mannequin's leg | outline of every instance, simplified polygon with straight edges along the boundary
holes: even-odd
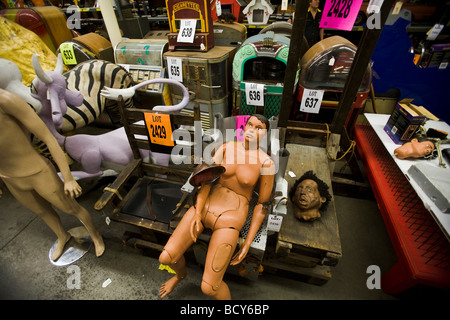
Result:
[[[236,247],[239,236],[239,231],[231,228],[216,229],[210,239],[201,287],[204,294],[212,297],[217,300],[230,300],[231,298],[230,290],[226,284],[222,279],[226,271]]]
[[[105,250],[105,246],[102,237],[95,227],[89,212],[74,199],[65,194],[63,184],[58,176],[54,167],[49,165],[48,170],[43,172],[45,178],[40,177],[40,181],[45,181],[45,184],[35,182],[34,187],[37,193],[55,207],[67,214],[73,215],[79,219],[81,223],[85,226],[91,237],[94,243],[96,254],[97,257],[101,256]]]
[[[43,220],[55,234],[58,238],[57,242],[57,246],[53,252],[51,258],[53,260],[57,260],[62,253],[65,245],[71,237],[69,233],[65,230],[57,213],[48,202],[35,192],[32,190],[22,190],[16,187],[8,181],[4,181],[14,198],[27,208],[42,218]]]
[[[185,214],[169,239],[162,252],[159,258],[160,263],[167,265],[176,272],[176,275],[163,284],[161,285],[159,293],[162,299],[172,292],[175,286],[185,278],[187,274],[185,266],[185,260],[183,255],[188,248],[194,243],[190,235],[190,229],[192,218],[195,212],[194,207],[191,207]]]

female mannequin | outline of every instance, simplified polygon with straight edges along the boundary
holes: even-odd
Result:
[[[0,136],[0,176],[14,197],[27,208],[39,215],[58,237],[57,245],[51,256],[51,260],[57,260],[63,252],[65,244],[70,240],[70,235],[63,227],[57,212],[52,208],[52,204],[65,213],[74,215],[84,224],[91,236],[95,246],[96,255],[101,256],[105,250],[105,246],[102,237],[96,229],[87,210],[78,204],[74,198],[81,194],[81,188],[72,176],[64,154],[54,137],[32,108],[20,97],[8,91],[0,89],[0,122],[2,129]],[[64,185],[58,176],[54,167],[49,160],[38,154],[30,142],[29,132],[33,134],[46,144],[63,177]]]
[[[244,142],[229,142],[224,144],[218,149],[213,158],[215,164],[223,166],[226,170],[214,184],[202,184],[198,192],[195,206],[191,207],[185,214],[164,248],[159,260],[162,264],[169,265],[177,274],[161,286],[159,295],[163,298],[168,295],[179,282],[186,277],[185,261],[183,255],[206,227],[213,231],[209,244],[201,287],[204,294],[220,300],[231,299],[229,288],[222,280],[228,265],[237,265],[244,259],[248,252],[251,244],[265,217],[268,208],[266,202],[270,200],[274,181],[275,167],[269,156],[259,148],[259,140],[266,135],[269,124],[266,118],[260,115],[253,115],[248,120],[244,130]],[[254,208],[252,220],[245,241],[237,253],[233,256],[238,240],[240,231],[246,221],[249,208],[249,204],[254,188],[259,180],[258,203]]]

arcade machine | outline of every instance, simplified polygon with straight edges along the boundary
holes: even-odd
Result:
[[[219,113],[225,116],[230,115],[231,103],[231,96],[230,92],[231,84],[231,80],[229,76],[231,73],[231,64],[236,48],[229,46],[216,46],[207,52],[185,51],[169,51],[164,54],[164,58],[170,72],[174,73],[179,76],[179,79],[190,92],[195,94],[195,100],[190,102],[181,112],[184,113],[192,113],[194,109],[194,102],[198,103],[200,107],[200,114],[203,129],[209,129],[214,127],[214,115]],[[171,86],[172,100],[175,105],[182,100],[182,95],[180,90],[176,86]]]
[[[248,24],[253,25],[267,25],[271,14],[274,13],[274,8],[269,1],[263,0],[251,0],[248,5],[244,8],[243,13],[247,18]]]
[[[170,32],[168,36],[169,46],[169,50],[173,51],[181,49],[207,51],[214,47],[213,22],[211,16],[211,9],[209,0],[192,0],[188,1],[172,0],[166,0],[166,4],[170,29]]]
[[[298,87],[297,102],[291,113],[291,119],[299,121],[326,123],[331,123],[335,113],[349,73],[357,49],[358,48],[349,41],[339,36],[334,36],[325,39],[317,43],[310,48],[301,59],[301,70]],[[361,83],[346,122],[347,132],[351,132],[358,116],[370,92],[372,73],[371,65],[367,65],[367,70]],[[307,98],[303,99],[305,89],[321,94],[323,93],[321,104],[316,106],[308,105]]]
[[[160,78],[166,78],[166,70],[164,63],[163,55],[168,49],[168,43],[167,39],[161,38],[155,38],[153,39],[125,39],[117,43],[114,49],[114,55],[115,63],[120,65],[128,70],[136,84],[148,80]],[[154,83],[138,89],[135,96],[140,103],[151,105],[172,105],[169,85],[160,83]]]
[[[209,0],[182,1],[166,0],[168,15],[171,31],[168,35],[169,49],[164,55],[170,78],[181,81],[193,96],[193,100],[180,112],[185,113],[192,113],[194,109],[194,104],[198,103],[200,108],[202,127],[206,129],[213,128],[214,114],[219,113],[225,116],[229,115],[231,96],[230,92],[231,80],[228,76],[231,72],[231,62],[237,47],[227,46],[215,46],[213,27]],[[176,86],[171,86],[172,100],[174,105],[182,100],[181,91]],[[194,21],[196,26],[194,29],[189,29],[186,23]],[[191,36],[191,42],[187,41],[188,36]]]
[[[211,0],[211,13],[213,21],[215,45],[220,46],[230,46],[239,47],[247,38],[247,27],[242,23],[244,18],[243,9],[247,4],[244,0],[220,0],[222,1]]]
[[[236,53],[233,63],[233,84],[235,109],[232,113],[243,115],[258,113],[264,114],[268,119],[279,114],[283,88],[283,84],[288,56],[290,39],[284,36],[276,34],[272,31],[263,34],[259,34],[248,38],[239,49]]]
[[[235,17],[237,22],[242,23],[244,19],[243,9],[247,6],[247,2],[244,0],[220,0],[220,10],[217,9],[217,0],[211,0],[211,12],[213,21],[218,21],[218,12],[225,14],[231,14]]]

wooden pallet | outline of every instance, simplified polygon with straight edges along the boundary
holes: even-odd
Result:
[[[278,235],[273,255],[267,252],[263,265],[272,268],[280,269],[308,276],[312,282],[323,285],[331,276],[331,267],[337,264],[342,255],[342,251],[337,218],[333,198],[325,212],[321,214],[321,218],[312,222],[301,221],[294,216],[293,204],[289,201],[287,213],[283,218],[281,229]],[[296,181],[305,172],[311,170],[330,187],[330,193],[332,193],[329,163],[325,148],[293,144],[287,144],[286,147],[290,154],[285,176],[284,178],[288,181],[288,191]],[[289,172],[295,173],[295,177],[290,177]]]

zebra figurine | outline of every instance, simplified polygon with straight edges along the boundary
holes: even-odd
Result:
[[[62,133],[67,133],[88,125],[100,117],[105,110],[114,126],[120,124],[120,115],[117,102],[110,100],[104,98],[100,93],[104,87],[108,87],[120,89],[129,88],[135,84],[130,74],[122,67],[109,61],[99,60],[89,60],[79,64],[69,71],[63,74],[66,81],[66,88],[72,91],[79,91],[83,97],[83,101],[81,106],[75,106],[69,103],[67,105],[67,112],[63,117],[63,122],[61,130]],[[124,108],[133,107],[133,99],[130,98],[124,101]]]
[[[72,91],[65,87],[65,79],[62,74],[62,58],[59,53],[55,70],[44,72],[39,62],[37,55],[32,55],[32,64],[36,74],[37,78],[33,80],[35,92],[34,97],[41,101],[42,109],[39,116],[43,121],[70,157],[81,164],[84,171],[73,171],[72,175],[77,179],[96,177],[103,175],[101,168],[102,164],[106,162],[121,166],[126,166],[133,158],[133,154],[124,130],[121,128],[99,135],[75,134],[76,135],[65,136],[58,132],[63,127],[63,117],[66,113],[68,109],[68,104],[75,106],[82,105],[83,101],[86,101],[80,92]]]

